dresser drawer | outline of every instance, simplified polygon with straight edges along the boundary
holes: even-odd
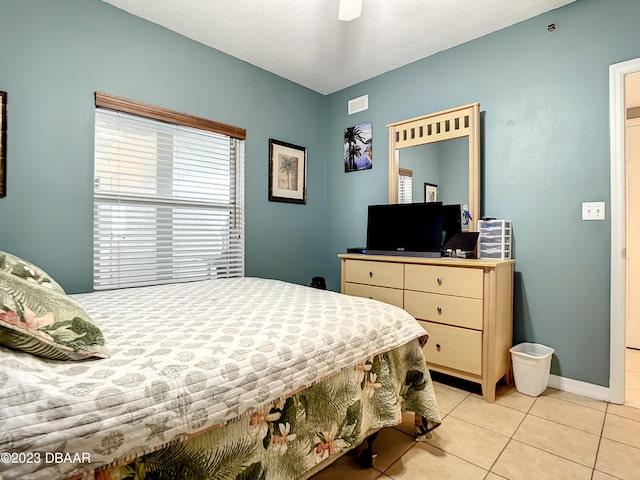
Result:
[[[483,300],[475,298],[460,297],[406,290],[404,297],[404,308],[413,316],[418,319],[431,321],[480,330],[483,328]]]
[[[404,284],[404,265],[400,263],[381,262],[377,261],[349,260],[345,262],[345,281],[347,282],[403,289]]]
[[[403,308],[403,290],[386,287],[383,287],[345,282],[345,289],[344,293],[348,295],[363,297],[377,300]]]
[[[428,364],[440,366],[478,375],[482,375],[482,333],[479,331],[421,321],[420,323],[429,334],[429,340],[423,350]]]
[[[430,265],[418,265],[408,264],[405,268],[405,288],[411,290],[467,297],[483,299],[483,269],[479,268],[472,268]]]

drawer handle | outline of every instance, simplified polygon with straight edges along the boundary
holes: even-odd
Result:
[[[437,351],[440,351],[441,349],[441,345],[438,343],[436,343],[436,347]]]
[[[374,277],[373,276],[373,272],[370,271],[369,274],[370,278]]]
[[[442,285],[442,281],[443,282],[441,277],[438,277],[436,280],[438,284],[438,285]]]
[[[442,314],[442,307],[440,306],[437,307],[437,312],[438,314]]]

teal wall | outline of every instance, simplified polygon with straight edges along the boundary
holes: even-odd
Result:
[[[482,215],[513,220],[516,265],[514,341],[539,342],[556,348],[551,373],[607,387],[609,382],[610,221],[581,222],[581,201],[603,200],[610,206],[609,65],[640,56],[637,20],[640,16],[640,3],[636,0],[579,0],[574,3],[388,73],[331,95],[328,99],[327,192],[330,243],[327,258],[349,246],[361,245],[366,239],[366,205],[387,201],[387,124],[439,110],[478,101],[481,107],[482,133]],[[339,137],[342,128],[371,120],[374,133],[374,168],[355,175],[342,174]],[[345,109],[348,100],[368,93],[369,110],[348,116]],[[336,263],[329,284],[336,289],[339,271]],[[550,35],[545,27],[554,21],[560,28]]]
[[[313,274],[322,274],[322,258],[309,253],[323,249],[320,232],[326,223],[324,144],[326,120],[326,97],[122,11],[99,0],[0,0],[0,90],[7,91],[9,104],[8,163],[8,196],[0,199],[0,248],[28,258],[49,271],[70,293],[92,289],[92,196],[94,105],[93,92],[100,91],[246,128],[246,274],[283,279],[308,284]],[[303,205],[268,202],[269,137],[308,147],[308,203]]]
[[[9,92],[8,196],[0,201],[0,248],[31,259],[45,268],[72,293],[91,289],[93,120],[93,91],[102,91],[246,128],[246,274],[307,283],[312,275],[325,275],[331,289],[339,289],[339,265],[336,254],[366,241],[366,205],[387,202],[387,123],[477,101],[481,104],[482,128],[482,214],[514,221],[516,268],[514,341],[536,341],[556,348],[552,373],[607,387],[609,374],[610,221],[581,222],[581,201],[603,200],[610,204],[609,168],[609,65],[640,56],[636,24],[640,11],[638,0],[583,0],[414,63],[326,97],[95,0],[0,0],[0,89]],[[309,148],[307,206],[267,202],[268,140],[272,137]],[[343,128],[373,122],[374,168],[345,175],[343,164]],[[345,113],[348,100],[368,93],[369,110],[350,116]],[[546,24],[556,21],[560,27],[553,35],[546,32]]]

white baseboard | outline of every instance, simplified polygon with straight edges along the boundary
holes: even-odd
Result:
[[[554,388],[571,393],[603,401],[610,401],[610,391],[609,387],[605,387],[576,380],[551,374],[549,377],[548,386]]]

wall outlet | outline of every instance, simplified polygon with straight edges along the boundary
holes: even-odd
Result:
[[[605,202],[582,202],[582,220],[605,220]]]

